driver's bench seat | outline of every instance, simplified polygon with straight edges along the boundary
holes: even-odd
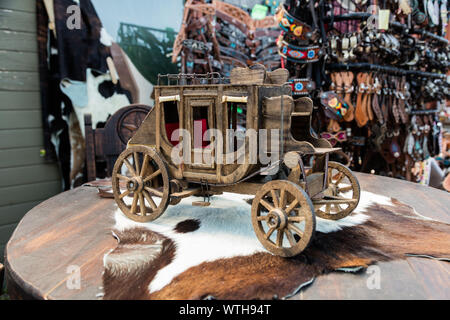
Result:
[[[305,141],[310,143],[316,149],[328,148],[332,148],[331,144],[325,139],[321,138],[316,138],[311,135],[311,120],[313,108],[313,101],[307,97],[303,97],[298,99],[294,100],[294,109],[291,115],[291,133],[293,138],[298,141]]]

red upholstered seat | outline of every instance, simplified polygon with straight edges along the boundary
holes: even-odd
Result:
[[[177,133],[173,135],[173,132],[178,129],[179,129],[179,123],[167,123],[165,124],[166,132],[167,136],[172,145],[177,145],[179,141],[179,134],[177,131]],[[194,128],[195,127],[197,127],[199,122],[201,123],[201,136],[203,140],[204,135],[208,128],[207,125],[207,119],[202,119],[200,120],[195,120]],[[203,141],[202,139],[202,148],[203,148],[207,147],[210,143],[210,141]]]
[[[177,145],[179,141],[179,135],[178,131],[177,133],[173,135],[173,132],[178,129],[179,129],[179,124],[178,122],[176,123],[167,123],[165,124],[166,132],[168,138],[172,145]]]

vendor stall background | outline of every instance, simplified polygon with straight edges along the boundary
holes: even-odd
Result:
[[[37,38],[36,0],[0,0],[0,194],[0,261],[3,261],[3,252],[7,242],[18,223],[28,210],[63,190],[60,168],[56,162],[46,161],[43,153],[44,149],[40,90],[39,81],[39,62]],[[92,0],[106,30],[124,49],[141,73],[148,79],[153,77],[152,66],[161,65],[160,61],[145,63],[147,57],[162,46],[169,51],[160,54],[160,58],[167,60],[166,67],[176,70],[176,66],[170,64],[170,57],[165,56],[172,48],[174,38],[181,22],[183,10],[183,0],[174,0],[163,2],[140,0],[133,0],[133,4],[120,0]],[[150,37],[153,41],[153,47],[141,41],[143,37]]]
[[[62,184],[59,169],[56,163],[48,163],[39,155],[43,145],[43,136],[39,87],[38,59],[36,33],[36,7],[35,0],[0,0],[0,195],[0,252],[4,252],[4,247],[17,224],[27,211],[44,200],[60,192]],[[3,254],[0,254],[0,261],[3,261]]]
[[[27,211],[41,202],[63,190],[60,169],[56,162],[45,161],[42,123],[41,102],[39,83],[39,64],[36,25],[36,0],[0,0],[0,195],[0,252],[2,252],[6,243],[17,224]],[[156,1],[152,0],[91,0],[105,29],[121,47],[144,77],[153,84],[158,73],[177,73],[179,66],[170,63],[173,41],[180,27],[183,13],[183,0]],[[251,7],[260,0],[230,0],[226,2],[242,7]],[[1,253],[0,261],[4,260]],[[143,92],[148,95],[152,92]]]

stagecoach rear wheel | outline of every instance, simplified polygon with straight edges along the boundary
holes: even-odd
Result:
[[[321,200],[313,201],[316,215],[321,218],[332,220],[339,220],[349,215],[358,205],[360,198],[360,187],[357,179],[349,168],[337,162],[330,161],[328,164],[328,187],[325,193],[325,197]]]
[[[168,205],[170,197],[170,188],[168,172],[161,157],[153,148],[144,146],[131,146],[122,152],[118,158],[113,169],[112,178],[112,185],[115,200],[122,212],[129,218],[138,222],[146,222],[154,220],[160,216],[166,209]],[[126,187],[121,189],[121,185]]]
[[[315,217],[313,205],[309,197],[301,187],[292,182],[285,180],[275,180],[267,183],[257,192],[252,203],[252,222],[254,230],[259,240],[266,249],[272,253],[284,257],[292,257],[301,253],[309,244],[313,236],[315,229]]]

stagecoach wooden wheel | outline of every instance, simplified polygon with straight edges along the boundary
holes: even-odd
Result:
[[[258,191],[252,203],[252,221],[253,227],[258,238],[265,248],[272,253],[284,257],[291,257],[299,254],[307,247],[313,236],[315,229],[315,219],[314,208],[309,197],[301,187],[292,182],[285,180],[275,180],[267,183]]]
[[[343,218],[350,214],[358,205],[360,198],[360,189],[359,182],[350,169],[339,163],[330,161],[328,164],[328,187],[325,193],[325,197],[321,200],[313,201],[315,208],[315,212],[318,217],[331,220],[338,220]]]
[[[167,170],[159,154],[152,148],[144,146],[132,146],[123,151],[116,161],[112,175],[112,185],[115,200],[119,207],[126,216],[134,221],[143,222],[151,221],[159,217],[166,209],[169,203],[170,189],[169,178]],[[125,189],[121,189],[119,185],[126,185]]]

